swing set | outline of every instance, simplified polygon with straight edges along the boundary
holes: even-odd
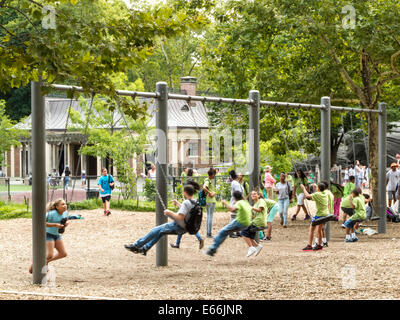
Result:
[[[260,135],[260,106],[273,108],[277,117],[277,108],[284,108],[289,126],[293,126],[288,109],[302,109],[308,111],[308,116],[311,117],[311,110],[319,110],[321,119],[320,136],[321,148],[320,152],[321,172],[321,180],[329,182],[331,165],[330,161],[331,145],[331,111],[359,113],[378,113],[379,141],[378,203],[379,213],[379,233],[386,233],[386,225],[385,213],[386,205],[385,181],[386,167],[386,103],[379,103],[379,110],[331,106],[330,97],[323,97],[320,104],[309,104],[267,101],[261,100],[259,92],[255,90],[250,91],[248,99],[240,99],[204,96],[194,96],[168,93],[167,82],[157,82],[155,92],[144,92],[117,90],[116,94],[120,96],[151,98],[156,100],[156,143],[155,150],[157,150],[156,161],[156,172],[162,172],[156,176],[156,225],[167,223],[167,217],[162,213],[166,208],[168,192],[167,158],[168,152],[168,99],[183,100],[189,102],[194,101],[220,103],[228,103],[234,105],[245,105],[249,107],[249,154],[248,163],[250,170],[249,182],[250,190],[260,187],[259,173],[260,169],[259,139]],[[42,82],[32,82],[32,136],[33,156],[32,201],[33,267],[33,284],[41,284],[43,276],[42,271],[46,261],[45,236],[45,215],[46,199],[45,138],[45,122],[44,99],[41,93]],[[164,266],[168,265],[168,248],[167,237],[163,237],[156,245],[156,266]],[[50,86],[55,90],[66,91],[84,92],[83,88],[75,86],[54,84]],[[329,240],[329,221],[326,228],[326,235]],[[300,147],[298,136],[296,133],[295,144]],[[93,92],[89,110],[92,109],[94,94]],[[120,110],[126,126],[127,122],[124,114]],[[288,148],[287,139],[283,136],[286,148]],[[282,133],[283,129],[282,123],[278,122]],[[296,168],[295,160],[291,159],[292,164]],[[85,133],[87,133],[88,124],[86,124]]]

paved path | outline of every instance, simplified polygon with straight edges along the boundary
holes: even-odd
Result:
[[[86,200],[86,191],[81,189],[75,189],[72,195],[72,190],[65,191],[65,197],[68,202],[74,202],[79,201]],[[24,203],[25,199],[29,199],[29,203],[32,203],[32,191],[24,191],[20,192],[11,192],[11,201],[18,203]],[[55,190],[53,193],[53,190],[48,190],[47,195],[49,201],[54,200],[58,198],[64,198],[64,194],[63,190]],[[8,196],[6,192],[2,192],[0,195],[0,200],[8,200]]]

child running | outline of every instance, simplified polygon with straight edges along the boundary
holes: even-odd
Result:
[[[250,257],[252,255],[257,256],[262,249],[262,245],[257,243],[254,239],[259,228],[265,228],[266,224],[267,212],[267,206],[266,202],[260,195],[257,191],[251,191],[251,197],[254,202],[254,206],[252,207],[253,219],[251,225],[242,231],[241,232],[243,239],[249,248],[248,252],[246,257]]]
[[[317,210],[315,215],[312,220],[312,222],[318,219],[329,215],[329,196],[327,192],[323,192],[327,189],[324,183],[319,183],[317,187],[317,191],[311,195],[308,193],[306,188],[302,183],[300,186],[304,193],[307,199],[315,201]],[[309,231],[308,245],[302,250],[304,251],[318,251],[323,249],[322,242],[323,235],[322,230],[324,224],[320,224],[314,227],[311,223]],[[314,233],[316,229],[317,231],[318,239],[315,247],[312,247],[312,243],[314,238]]]
[[[97,183],[100,191],[100,198],[102,199],[104,211],[104,216],[109,216],[111,213],[109,209],[110,209],[110,201],[112,193],[113,188],[115,184],[114,179],[112,176],[107,174],[107,169],[104,167],[101,171],[102,174]]]
[[[196,191],[200,190],[200,186],[194,181],[190,181],[185,186],[183,190],[183,194],[186,200],[182,203],[177,214],[168,209],[164,210],[164,214],[174,220],[174,221],[157,226],[155,228],[151,229],[149,233],[132,244],[126,245],[125,246],[126,249],[131,251],[134,253],[140,253],[146,256],[147,252],[160,240],[162,236],[170,234],[178,235],[182,235],[186,232],[184,219],[186,214],[188,214],[195,204],[193,197]]]
[[[252,209],[249,203],[243,200],[243,195],[241,191],[234,191],[233,193],[234,203],[232,207],[224,200],[221,201],[231,212],[235,212],[236,214],[235,218],[228,224],[220,230],[214,240],[213,244],[203,253],[213,257],[219,247],[225,240],[227,236],[233,232],[237,231],[241,231],[250,226],[251,222],[251,211]]]
[[[354,189],[349,197],[349,201],[351,206],[355,213],[344,223],[346,230],[346,235],[345,242],[348,243],[359,241],[355,233],[355,225],[366,218],[365,202],[364,197],[361,197],[358,189]]]
[[[64,200],[61,198],[47,204],[46,223],[46,266],[49,262],[61,259],[66,257],[67,253],[65,249],[61,234],[60,234],[59,230],[69,225],[66,221],[64,225],[61,223],[63,219],[67,219],[68,215],[67,206]],[[30,266],[29,271],[31,274],[33,271],[33,265]],[[54,249],[56,249],[57,253],[54,253]]]

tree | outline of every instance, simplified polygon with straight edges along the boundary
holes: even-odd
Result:
[[[127,97],[117,97],[117,100],[98,97],[94,97],[91,106],[91,99],[80,99],[80,103],[84,116],[72,109],[70,113],[71,121],[70,131],[74,132],[79,131],[82,136],[80,154],[103,158],[109,158],[112,162],[112,166],[116,168],[118,173],[118,180],[122,185],[122,194],[124,198],[132,198],[136,192],[136,174],[134,168],[129,165],[129,160],[136,157],[144,152],[144,149],[148,142],[146,121],[134,119],[128,115],[124,115],[119,107],[121,101]],[[134,83],[129,83],[125,74],[120,74],[112,80],[120,88],[124,90],[143,91],[143,84],[139,79]]]
[[[0,164],[3,164],[5,160],[4,156],[5,152],[10,150],[12,146],[20,146],[19,138],[29,135],[20,129],[15,128],[15,123],[6,115],[5,110],[5,101],[0,99],[0,137],[1,135],[0,144]]]
[[[363,108],[376,110],[379,102],[390,84],[398,85],[400,76],[398,65],[398,59],[400,55],[400,41],[393,30],[398,30],[400,26],[399,7],[398,1],[392,0],[364,1],[358,0],[353,2],[353,7],[347,6],[347,1],[300,1],[294,6],[292,1],[273,1],[281,14],[285,15],[294,37],[313,40],[314,47],[306,46],[308,50],[325,62],[328,57],[332,64],[351,94],[353,105],[359,105]],[[377,114],[368,113],[369,157],[372,174],[372,181],[373,198],[377,198],[378,150],[378,135]],[[343,20],[342,9],[347,9],[354,12],[350,24]],[[374,202],[376,212],[378,203]],[[327,92],[332,96],[335,92]]]
[[[125,3],[119,0],[69,0],[55,1],[12,0],[0,2],[0,15],[13,14],[13,19],[7,23],[0,22],[0,44],[0,69],[3,71],[0,76],[0,91],[6,92],[11,88],[27,85],[31,81],[41,78],[49,83],[71,83],[82,86],[88,94],[92,91],[109,96],[115,96],[115,89],[111,77],[112,73],[125,72],[127,68],[137,65],[152,53],[152,48],[159,37],[172,37],[191,28],[197,28],[204,24],[206,20],[201,8],[208,5],[208,0],[185,1],[175,0],[172,6],[162,6],[151,9],[128,9]],[[143,116],[145,112],[127,100],[122,102],[121,108],[135,118]],[[51,5],[55,11],[46,9],[46,5]]]

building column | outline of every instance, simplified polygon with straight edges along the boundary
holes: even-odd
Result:
[[[102,159],[99,157],[97,157],[97,176],[100,176],[101,175],[102,163]]]
[[[14,164],[15,159],[14,154],[14,147],[11,147],[10,152],[10,177],[15,177],[15,171],[14,173],[15,166],[15,162]]]
[[[22,143],[21,161],[21,177],[24,178],[25,178],[26,174],[26,143]]]

